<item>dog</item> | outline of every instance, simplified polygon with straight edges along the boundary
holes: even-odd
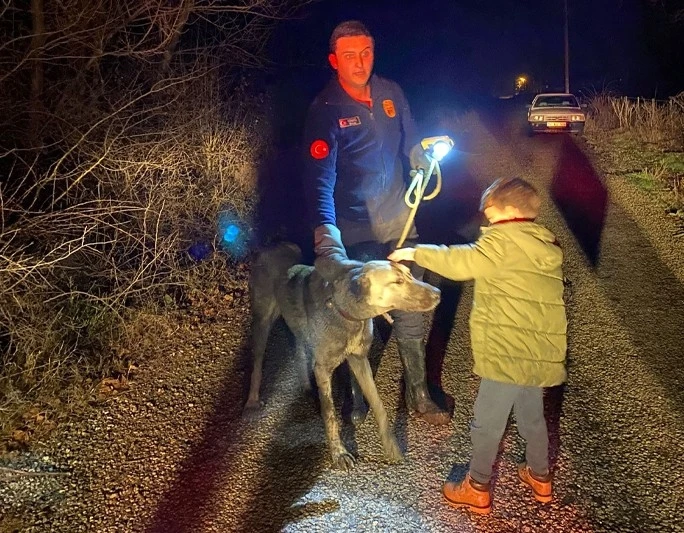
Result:
[[[336,257],[318,257],[313,266],[301,265],[301,250],[293,243],[282,243],[260,253],[253,263],[250,288],[252,311],[252,329],[251,333],[253,364],[249,394],[243,413],[248,419],[261,408],[260,391],[264,355],[269,332],[275,321],[282,316],[295,337],[296,351],[303,379],[308,383],[312,365],[319,396],[327,441],[334,467],[349,471],[356,462],[342,442],[332,394],[332,378],[334,370],[346,360],[373,412],[377,423],[385,457],[391,462],[402,462],[403,456],[388,421],[388,417],[376,387],[367,355],[373,339],[373,318],[396,309],[417,312],[425,312],[434,309],[440,301],[440,290],[414,278],[406,266],[385,260],[362,262]]]

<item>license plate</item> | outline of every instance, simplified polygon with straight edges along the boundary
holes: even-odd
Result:
[[[548,122],[546,123],[547,127],[566,127],[567,123],[565,122]]]

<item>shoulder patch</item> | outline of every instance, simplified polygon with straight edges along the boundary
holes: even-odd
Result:
[[[310,152],[311,156],[315,159],[322,159],[326,158],[329,154],[329,147],[327,142],[321,139],[313,141],[310,147]]]
[[[339,120],[339,126],[342,128],[346,128],[352,126],[357,126],[361,125],[361,123],[360,116],[353,116],[355,117],[341,118]]]
[[[396,111],[394,103],[391,99],[387,99],[382,101],[382,106],[385,112],[388,117],[393,118],[396,116]]]

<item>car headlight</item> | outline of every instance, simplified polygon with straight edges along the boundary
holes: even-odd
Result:
[[[530,119],[537,122],[539,121],[543,121],[544,119],[545,118],[541,115],[531,115]]]
[[[575,122],[579,121],[583,121],[584,119],[585,118],[581,115],[574,115],[571,117],[571,121]]]

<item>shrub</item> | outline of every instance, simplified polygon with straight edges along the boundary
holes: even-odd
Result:
[[[270,144],[265,109],[269,103],[249,90],[237,67],[256,63],[272,23],[306,1],[224,4],[202,1],[169,3],[152,0],[83,2],[68,0],[44,4],[50,13],[32,12],[24,8],[0,13],[0,45],[5,57],[0,63],[0,176],[0,361],[2,365],[0,376],[0,423],[20,405],[65,379],[72,383],[86,376],[96,377],[112,372],[112,355],[138,309],[163,307],[169,295],[198,280],[193,271],[196,265],[188,251],[197,242],[209,253],[220,248],[219,218],[226,215],[248,229],[255,204],[256,168]],[[22,44],[30,39],[28,51]]]

